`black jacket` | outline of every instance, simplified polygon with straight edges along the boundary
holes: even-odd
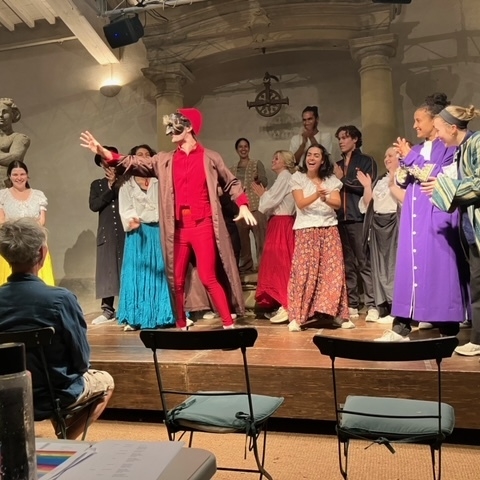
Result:
[[[373,158],[362,153],[360,149],[357,149],[352,152],[352,155],[346,171],[345,170],[345,158],[336,163],[344,170],[344,176],[341,180],[344,185],[340,193],[341,195],[342,205],[337,211],[337,217],[339,222],[363,222],[364,215],[359,211],[359,202],[365,190],[357,178],[357,171],[360,170],[365,174],[369,174],[373,183],[377,175],[377,164]]]

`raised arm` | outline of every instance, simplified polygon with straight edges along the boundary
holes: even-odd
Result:
[[[155,165],[158,160],[158,154],[152,157],[126,156],[121,154],[117,154],[106,149],[100,144],[90,132],[86,131],[81,133],[80,138],[82,147],[87,148],[94,153],[103,157],[106,163],[110,166],[116,166],[120,173],[128,172],[131,174],[142,177],[156,177]]]

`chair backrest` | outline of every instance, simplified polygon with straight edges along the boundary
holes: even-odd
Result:
[[[380,342],[350,339],[345,339],[322,335],[313,336],[313,342],[323,355],[329,356],[331,360],[331,366],[337,428],[338,428],[341,414],[347,413],[339,403],[337,389],[337,380],[335,362],[336,358],[340,358],[363,361],[394,362],[435,360],[437,367],[437,397],[438,413],[430,418],[438,419],[438,438],[442,439],[441,422],[441,405],[442,399],[441,376],[441,359],[450,357],[458,344],[458,339],[454,337],[449,337],[401,342]],[[391,415],[382,415],[391,418],[407,418],[401,416]],[[368,416],[376,416],[369,414],[364,414]],[[356,415],[361,415],[357,411]]]
[[[9,343],[23,343],[26,349],[44,347],[51,344],[55,331],[54,327],[43,327],[45,328],[32,329],[20,331],[16,331],[0,332],[0,344]]]
[[[166,420],[168,420],[166,413],[169,409],[167,395],[187,396],[194,395],[212,395],[213,391],[202,393],[197,391],[193,392],[189,391],[172,390],[164,388],[164,384],[156,350],[179,350],[183,351],[200,350],[241,350],[245,382],[246,392],[239,392],[229,393],[235,395],[244,393],[248,395],[250,411],[252,418],[253,414],[252,394],[249,375],[246,352],[247,348],[253,347],[258,336],[257,329],[250,327],[245,328],[216,330],[190,331],[142,330],[140,334],[140,338],[146,347],[152,350],[156,376]],[[225,392],[218,392],[217,395],[225,395]]]
[[[258,336],[256,328],[246,327],[233,329],[194,331],[174,331],[152,330],[145,329],[140,332],[140,337],[145,346],[153,350],[232,350],[253,347]]]
[[[330,336],[317,335],[313,337],[313,342],[323,355],[329,356],[333,360],[336,358],[342,358],[355,360],[372,361],[393,362],[431,360],[433,359],[440,361],[444,358],[450,357],[458,344],[458,339],[455,337],[446,337],[411,341],[407,342],[377,342],[371,341],[339,338]]]
[[[51,344],[56,330],[52,327],[42,327],[44,328],[30,329],[21,331],[14,331],[0,332],[0,343],[23,343],[27,352],[30,351],[38,351],[40,361],[44,376],[47,383],[46,387],[47,387],[52,407],[52,412],[59,421],[59,403],[56,398],[53,386],[51,382],[48,365],[46,360],[44,348]],[[28,355],[27,357],[27,369],[28,367]]]

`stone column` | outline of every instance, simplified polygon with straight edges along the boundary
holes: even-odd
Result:
[[[159,151],[167,151],[172,150],[172,146],[170,138],[165,135],[165,127],[163,124],[163,116],[173,113],[179,108],[184,107],[183,103],[184,97],[183,92],[183,88],[188,82],[192,82],[194,78],[193,74],[181,63],[162,66],[149,67],[142,70],[145,77],[152,81],[156,88],[157,124],[157,142]]]
[[[361,85],[361,104],[362,132],[364,141],[362,149],[365,153],[373,156],[377,162],[380,171],[386,171],[383,162],[385,149],[398,137],[398,131],[396,127],[392,78],[391,69],[388,59],[396,54],[397,38],[395,34],[384,34],[379,35],[350,40],[350,48],[352,56],[360,65],[359,69]]]

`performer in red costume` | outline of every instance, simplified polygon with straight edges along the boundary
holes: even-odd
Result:
[[[240,181],[231,174],[218,153],[203,147],[197,140],[202,124],[202,116],[199,110],[192,108],[184,108],[163,118],[167,133],[176,145],[176,150],[169,152],[161,152],[151,157],[124,156],[107,150],[87,131],[81,134],[82,146],[103,157],[109,164],[137,176],[157,177],[159,181],[159,207],[162,245],[170,288],[173,292],[177,316],[176,326],[186,330],[186,318],[184,308],[186,274],[191,257],[194,252],[199,277],[203,285],[209,293],[223,323],[224,328],[233,328],[232,311],[244,314],[243,292],[231,244],[222,214],[218,193],[218,186],[239,205],[239,213],[235,220],[244,219],[248,225],[255,225],[256,221],[247,206],[248,202]],[[228,300],[224,286],[230,289],[231,305]]]

